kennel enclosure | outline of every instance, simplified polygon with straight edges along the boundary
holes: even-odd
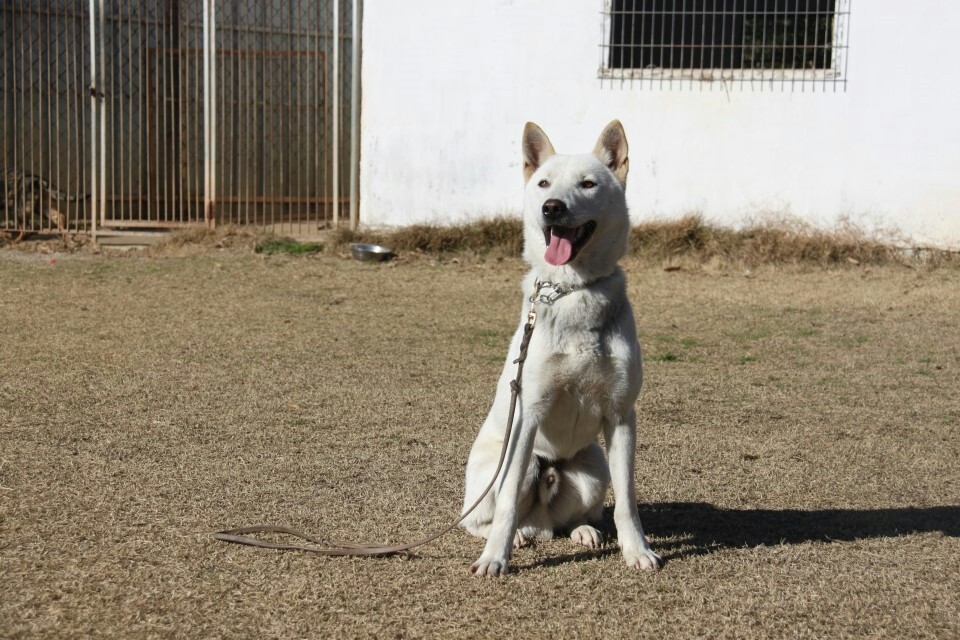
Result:
[[[356,130],[359,101],[358,4],[347,0],[10,0],[0,5],[0,107],[3,121],[0,154],[5,177],[0,231],[57,231],[53,218],[43,213],[48,206],[62,213],[68,229],[103,235],[135,233],[228,223],[269,225],[281,232],[304,236],[347,219],[356,225]],[[18,193],[16,176],[29,175],[45,187],[43,193]],[[27,200],[43,198],[34,208]]]

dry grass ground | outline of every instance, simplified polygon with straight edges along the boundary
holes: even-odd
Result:
[[[797,267],[666,271],[654,263],[626,262],[646,363],[646,384],[639,403],[641,443],[637,464],[641,516],[667,567],[655,575],[628,572],[613,545],[589,552],[561,539],[519,551],[506,580],[476,579],[466,570],[483,545],[460,531],[449,535],[411,559],[328,559],[213,542],[212,530],[252,523],[282,523],[335,538],[400,541],[436,529],[458,512],[467,450],[486,410],[519,309],[519,260],[466,257],[440,263],[422,256],[382,266],[358,263],[330,254],[295,257],[209,249],[182,256],[54,256],[0,251],[0,636],[9,637],[795,637],[957,638],[960,633],[960,384],[960,271],[953,267]]]

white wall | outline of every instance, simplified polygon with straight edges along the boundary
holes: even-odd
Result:
[[[789,212],[826,227],[845,215],[866,225],[894,225],[920,241],[960,247],[960,72],[960,40],[954,35],[960,20],[960,3],[942,0],[852,2],[847,91],[740,88],[705,90],[685,84],[662,89],[598,79],[601,0],[405,0],[365,0],[363,25],[361,163],[361,222],[374,226],[424,222],[447,223],[519,211],[521,204],[520,136],[526,120],[540,123],[559,152],[589,152],[603,126],[614,117],[623,121],[631,147],[628,199],[635,220],[701,211],[709,220],[733,225],[766,211]]]

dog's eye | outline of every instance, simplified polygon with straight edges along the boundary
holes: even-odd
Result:
[[[591,189],[596,187],[598,185],[594,182],[589,180],[585,180],[581,183],[581,187],[585,189]]]
[[[546,188],[550,186],[550,183],[546,180],[541,180],[537,185],[541,188]]]

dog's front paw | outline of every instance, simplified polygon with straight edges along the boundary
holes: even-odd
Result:
[[[498,577],[507,574],[509,570],[507,559],[494,559],[483,556],[470,567],[470,572],[477,576]]]
[[[634,552],[625,550],[623,554],[626,564],[633,569],[645,571],[658,571],[663,565],[663,560],[650,548],[638,550]]]
[[[594,549],[599,548],[602,543],[602,534],[595,528],[589,525],[585,524],[574,529],[571,533],[571,539],[575,542],[586,547]]]

